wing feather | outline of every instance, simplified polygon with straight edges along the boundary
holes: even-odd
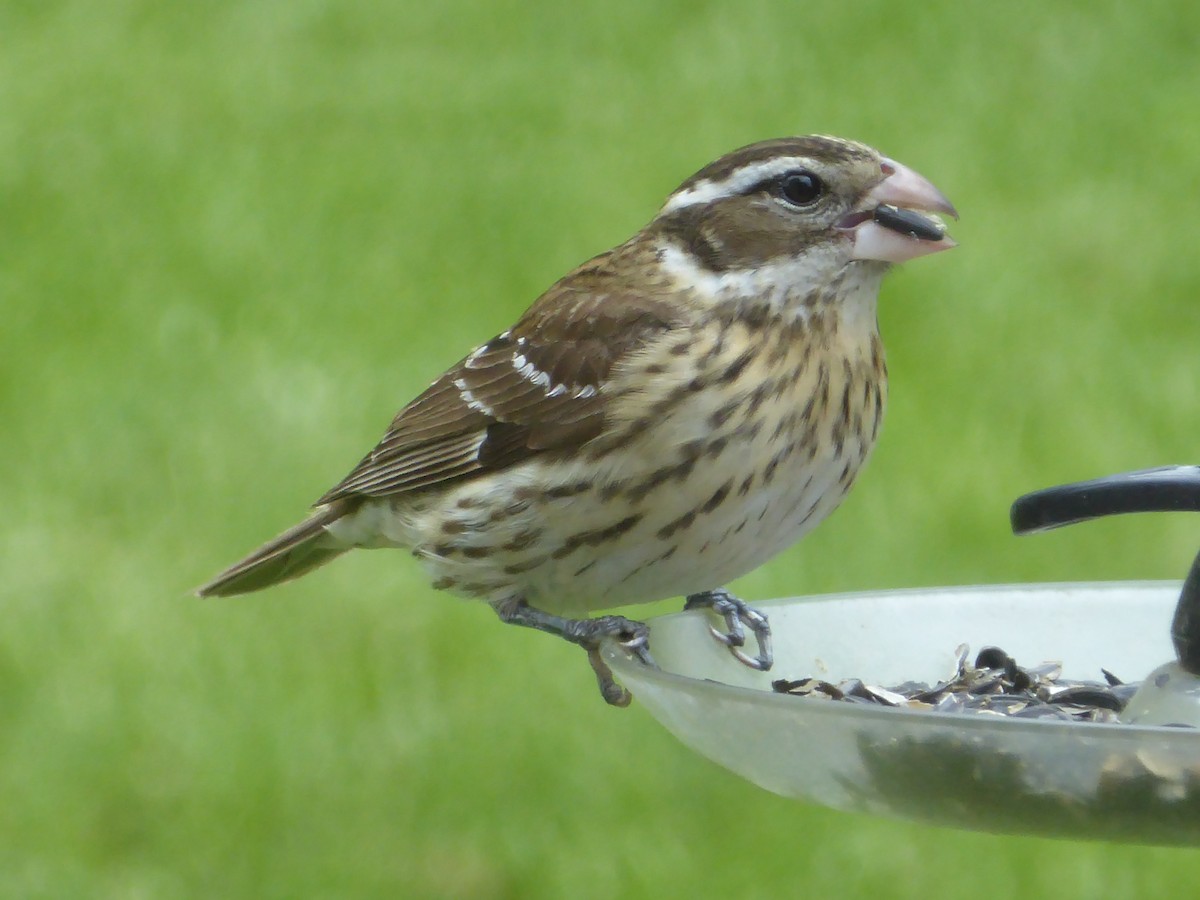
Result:
[[[448,370],[396,416],[379,444],[336,486],[317,501],[324,505],[345,497],[380,497],[421,490],[516,465],[540,453],[575,449],[603,432],[607,400],[602,387],[615,363],[653,337],[680,324],[680,311],[667,294],[635,292],[627,282],[629,266],[620,264],[611,253],[596,258],[565,277],[534,304],[514,328],[489,341]]]

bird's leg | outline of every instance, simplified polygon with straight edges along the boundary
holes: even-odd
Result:
[[[709,626],[711,634],[729,649],[733,656],[748,667],[762,671],[769,670],[773,663],[771,632],[767,617],[724,589],[717,589],[687,596],[684,610],[709,608],[724,618],[727,631],[723,632],[713,626]],[[749,627],[756,639],[758,650],[757,656],[750,656],[741,649],[745,644],[745,634],[743,624]]]
[[[600,657],[599,648],[601,640],[606,637],[617,637],[619,644],[647,665],[655,665],[648,651],[648,627],[643,623],[612,615],[588,619],[571,619],[544,612],[529,605],[525,600],[518,598],[492,604],[502,622],[527,627],[558,636],[584,648],[596,676],[601,693],[608,704],[621,707],[629,706],[631,694],[615,682],[611,670]]]

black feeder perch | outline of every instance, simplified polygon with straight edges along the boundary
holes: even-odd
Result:
[[[1135,471],[1045,489],[1022,496],[1011,507],[1011,524],[1015,535],[1034,533],[1106,516],[1130,513],[1200,511],[1200,466],[1175,466]],[[1176,664],[1166,664],[1147,676],[1142,689],[1127,708],[1129,722],[1200,727],[1200,552],[1184,581],[1169,630],[1176,655]],[[1180,721],[1170,721],[1172,714],[1178,714]]]

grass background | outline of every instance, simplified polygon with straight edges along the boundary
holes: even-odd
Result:
[[[1194,517],[1110,521],[1017,541],[1007,531],[1007,504],[1028,489],[1123,470],[1197,459],[1200,256],[1195,252],[1200,8],[1183,3],[743,2],[451,2],[0,0],[0,612],[0,895],[7,897],[949,897],[1194,897],[1200,859],[1191,852],[958,833],[804,807],[760,791],[684,750],[640,709],[606,709],[577,650],[538,635],[500,628],[489,611],[433,594],[404,554],[359,554],[299,583],[249,598],[198,603],[185,591],[296,518],[374,442],[394,410],[467,349],[501,329],[561,272],[640,228],[678,181],[721,152],[762,137],[822,130],[866,140],[934,179],[960,207],[959,250],[911,265],[888,282],[880,312],[894,381],[888,423],[872,464],[842,510],[801,545],[734,586],[748,599],[838,590],[1004,581],[1181,577],[1198,542]]]

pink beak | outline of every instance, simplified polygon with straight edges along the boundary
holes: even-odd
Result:
[[[928,180],[913,170],[886,157],[880,164],[884,177],[865,197],[859,209],[845,217],[842,227],[853,231],[852,259],[898,263],[952,248],[957,245],[945,232],[938,219],[919,214],[923,212],[943,213],[958,219],[957,211],[947,198]]]

